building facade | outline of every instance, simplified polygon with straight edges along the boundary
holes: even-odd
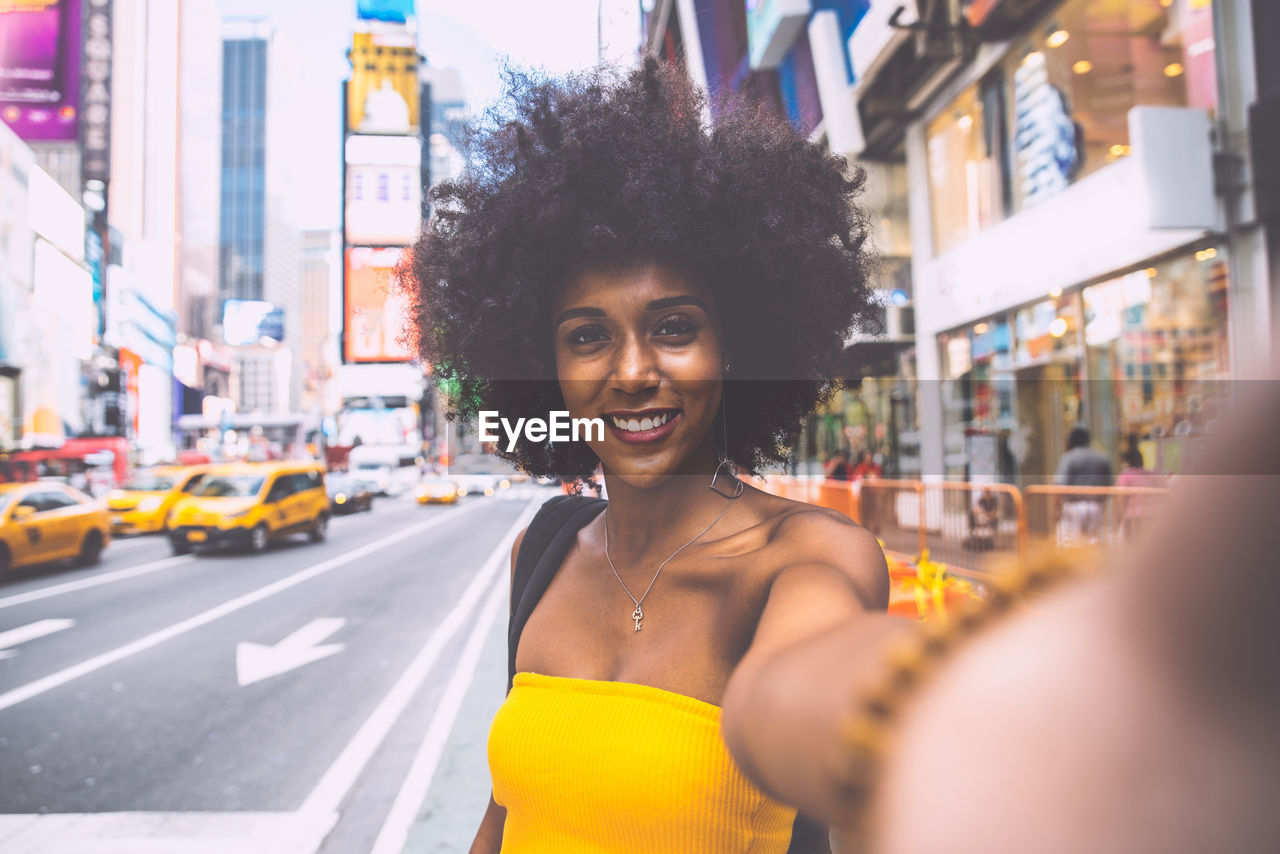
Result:
[[[223,22],[219,212],[217,318],[228,346],[250,348],[236,360],[253,374],[232,385],[247,395],[236,402],[239,411],[278,414],[299,411],[302,393],[301,346],[302,313],[301,242],[296,208],[298,183],[294,162],[299,140],[290,92],[299,84],[302,63],[266,19],[229,19]],[[260,329],[249,329],[240,321],[259,312],[255,304],[270,304],[260,315],[264,321]],[[268,380],[260,378],[264,370],[278,372]],[[283,355],[262,355],[258,350],[281,351]],[[234,316],[234,333],[228,328]]]
[[[951,4],[892,0],[734,3],[729,0],[674,0],[656,3],[648,19],[649,49],[686,65],[696,81],[772,104],[810,137],[868,170],[868,191],[861,200],[873,226],[872,242],[885,258],[880,281],[892,336],[915,341],[887,351],[884,339],[850,339],[851,385],[811,426],[800,456],[820,457],[830,449],[872,450],[900,475],[1032,483],[1051,477],[1071,427],[1084,424],[1116,465],[1132,449],[1158,471],[1181,472],[1191,463],[1243,379],[1256,378],[1269,362],[1273,287],[1263,214],[1258,207],[1257,136],[1249,116],[1259,99],[1253,4],[1220,0],[973,0]]]

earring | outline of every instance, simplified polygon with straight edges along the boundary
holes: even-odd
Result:
[[[727,458],[722,458],[713,475],[709,488],[715,492],[731,500],[740,497],[743,493],[745,488],[743,483],[738,477],[738,468],[734,462]],[[730,492],[718,486],[718,480],[727,468],[726,476],[731,480],[733,485]]]
[[[732,367],[732,362],[726,361],[723,366],[723,373],[727,374],[731,371]]]

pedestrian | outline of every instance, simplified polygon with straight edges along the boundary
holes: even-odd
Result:
[[[848,481],[853,479],[853,470],[846,455],[839,451],[829,456],[824,466],[827,478],[833,480]]]
[[[561,495],[546,503],[514,547],[508,694],[488,737],[493,794],[471,852],[745,852],[826,851],[825,834],[753,783],[729,753],[718,724],[729,686],[783,660],[790,644],[888,605],[885,557],[874,537],[845,517],[759,491],[738,475],[784,461],[805,417],[826,396],[848,328],[872,312],[864,218],[852,202],[861,180],[776,116],[726,105],[713,134],[703,124],[705,101],[680,71],[651,58],[622,80],[601,71],[556,82],[514,74],[501,121],[479,136],[474,165],[433,192],[437,213],[414,250],[407,283],[423,359],[453,368],[455,400],[515,420],[559,411],[605,420],[602,440],[535,442],[522,436],[497,453],[534,476],[586,479],[602,465],[609,500]]]
[[[859,453],[858,460],[852,471],[852,478],[859,481],[869,478],[875,478],[881,476],[882,472],[880,465],[876,462],[871,452],[864,449]]]
[[[1126,467],[1122,470],[1116,481],[1117,487],[1134,487],[1146,489],[1164,489],[1168,486],[1164,475],[1146,469],[1143,455],[1132,442],[1125,454]],[[1141,494],[1137,495],[1122,496],[1122,519],[1126,538],[1131,538],[1139,534],[1146,524],[1155,514],[1163,503],[1159,497]]]
[[[1112,466],[1105,456],[1090,447],[1091,435],[1085,426],[1077,424],[1069,431],[1066,451],[1060,459],[1055,476],[1055,485],[1073,487],[1108,487],[1112,485]],[[1067,494],[1058,502],[1058,544],[1063,545],[1080,545],[1096,542],[1101,532],[1104,499],[1096,495]]]

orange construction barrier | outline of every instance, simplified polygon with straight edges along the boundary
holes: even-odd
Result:
[[[1090,545],[1117,546],[1139,534],[1144,527],[1164,509],[1171,495],[1170,489],[1137,487],[1088,487],[1045,485],[1033,485],[1025,488],[1027,524],[1031,537],[1058,547],[1073,547]]]

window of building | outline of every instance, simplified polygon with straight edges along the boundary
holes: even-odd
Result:
[[[1000,67],[958,97],[926,126],[934,254],[941,255],[1012,213],[1031,207],[1131,152],[1127,117],[1134,106],[1175,106],[1202,109],[1213,115],[1218,105],[1211,0],[1066,0],[1015,44]]]
[[[1116,459],[1133,444],[1142,452],[1147,469],[1178,473],[1205,442],[1214,421],[1220,418],[1227,398],[1229,369],[1228,306],[1228,270],[1223,249],[1211,246],[1084,289],[1084,334],[1094,403],[1090,425],[1099,443]]]
[[[1128,113],[1136,105],[1198,107],[1213,113],[1216,107],[1216,83],[1211,0],[1067,0],[1012,50],[1005,63],[1013,178],[1011,192],[1015,211],[1053,196],[1066,186],[1129,154]]]
[[[389,175],[385,172],[379,172],[377,178],[377,184],[376,197],[378,202],[387,202],[389,199]]]
[[[998,221],[1004,216],[1002,137],[1003,111],[1000,101],[1001,95],[997,76],[968,89],[927,126],[928,164],[935,254],[942,254]]]

